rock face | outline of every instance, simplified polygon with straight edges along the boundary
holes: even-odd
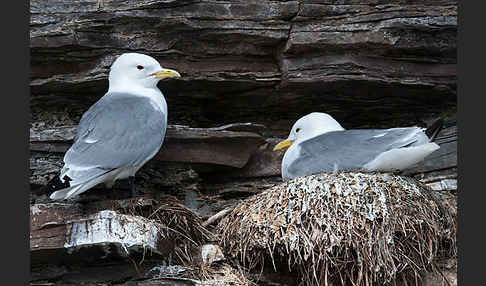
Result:
[[[456,59],[457,1],[434,0],[422,1],[357,1],[353,0],[337,1],[136,1],[43,1],[31,0],[31,85],[33,110],[50,108],[53,102],[74,105],[83,111],[106,91],[108,68],[116,56],[124,52],[136,51],[152,55],[167,67],[174,68],[181,72],[183,79],[161,82],[160,87],[166,96],[169,106],[169,118],[172,124],[185,124],[195,127],[217,126],[222,122],[257,122],[266,124],[276,135],[284,136],[291,122],[310,111],[323,111],[331,114],[347,127],[386,126],[415,123],[441,113],[447,108],[455,109],[456,93]]]
[[[168,126],[167,133],[161,150],[154,159],[170,162],[174,161],[179,162],[202,163],[229,166],[241,168],[245,166],[251,154],[261,145],[266,142],[264,138],[257,134],[249,132],[236,132],[225,130],[229,127],[206,129],[198,128],[190,128],[186,126]],[[76,126],[63,126],[51,128],[31,128],[30,133],[30,150],[40,152],[65,153],[70,147],[75,136],[76,130]]]
[[[215,285],[223,285],[219,278],[229,277],[226,283],[245,286],[246,277],[258,278],[261,285],[291,285],[296,273],[276,273],[266,268],[262,275],[246,274],[223,261],[207,262],[226,255],[217,251],[218,241],[198,240],[194,248],[183,250],[175,241],[154,236],[148,231],[128,243],[129,234],[162,227],[147,211],[156,212],[154,206],[176,198],[177,211],[181,207],[203,232],[208,231],[241,200],[280,183],[280,164],[284,152],[273,152],[272,148],[281,138],[285,138],[296,119],[313,111],[328,112],[346,128],[384,128],[416,125],[426,127],[435,117],[446,117],[446,125],[437,138],[441,148],[421,163],[405,172],[443,194],[444,201],[454,206],[457,189],[456,67],[457,1],[449,0],[366,0],[230,1],[210,0],[151,0],[131,1],[109,0],[30,0],[31,101],[30,160],[32,282],[47,285],[198,285],[215,281]],[[85,193],[74,201],[53,203],[41,189],[61,168],[63,154],[70,145],[82,113],[106,92],[109,68],[115,57],[126,52],[138,52],[151,55],[164,66],[178,70],[183,78],[160,81],[159,86],[168,101],[170,125],[163,149],[137,173],[136,186],[148,197],[137,203],[128,203],[123,196],[129,193],[121,182],[116,184],[114,193],[99,187]],[[70,246],[73,226],[85,237],[83,246]],[[455,259],[442,268],[450,282],[455,282]],[[427,285],[442,285],[441,277],[429,276],[425,277]],[[123,239],[110,234],[110,225],[119,233],[126,234]],[[184,260],[184,266],[170,265],[176,258]],[[98,229],[105,229],[104,236],[96,236]],[[96,265],[86,266],[90,260],[96,260]],[[177,212],[169,206],[168,213]]]

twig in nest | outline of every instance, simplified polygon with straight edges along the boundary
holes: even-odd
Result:
[[[436,270],[442,277],[448,286],[451,286],[450,282],[448,280],[441,270],[440,269],[436,264],[437,263],[433,262],[432,263],[433,266]]]
[[[201,225],[205,227],[214,223],[224,216],[228,213],[232,211],[234,208],[234,206],[227,208],[219,212],[212,216],[204,222]]]

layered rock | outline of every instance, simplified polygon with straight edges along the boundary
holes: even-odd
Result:
[[[437,140],[441,148],[421,163],[405,172],[442,193],[444,202],[454,205],[457,188],[456,68],[457,0],[404,1],[400,0],[282,1],[159,0],[123,1],[108,0],[46,1],[30,0],[31,101],[32,121],[30,138],[31,232],[32,282],[41,284],[88,285],[112,283],[122,285],[185,285],[246,283],[245,276],[260,279],[260,284],[287,285],[297,277],[291,273],[276,273],[269,269],[254,277],[220,261],[203,264],[203,240],[186,255],[195,259],[189,266],[171,265],[168,253],[175,250],[175,242],[146,234],[129,243],[109,231],[110,222],[118,234],[138,233],[141,227],[160,228],[159,223],[145,213],[126,213],[126,207],[134,204],[122,199],[128,192],[120,182],[112,193],[100,187],[87,192],[74,201],[54,203],[39,189],[62,168],[62,154],[70,145],[81,114],[106,92],[109,67],[117,55],[126,52],[141,52],[153,56],[165,67],[177,69],[183,77],[158,83],[168,102],[170,125],[165,143],[159,154],[137,173],[136,186],[147,196],[137,205],[142,210],[175,197],[201,226],[209,229],[241,200],[280,183],[280,164],[283,153],[271,151],[276,142],[285,137],[294,121],[309,112],[318,111],[330,113],[346,128],[383,128],[414,125],[425,126],[438,116],[446,116],[446,124]],[[441,267],[451,283],[455,281],[455,263],[454,258]],[[442,278],[428,275],[423,282],[429,285],[440,285]],[[201,277],[201,269],[211,270],[211,277]],[[98,232],[93,227],[102,231],[104,236],[90,236]],[[79,231],[73,238],[73,226]]]
[[[172,124],[184,124],[196,127],[205,127],[234,122],[257,122],[266,124],[275,135],[283,136],[291,122],[308,112],[321,111],[330,113],[347,127],[388,126],[424,121],[449,109],[455,109],[456,91],[456,67],[457,1],[340,1],[336,3],[332,1],[140,1],[134,2],[106,1],[78,1],[74,3],[60,0],[47,2],[31,0],[31,58],[32,76],[31,85],[33,109],[47,109],[57,102],[73,105],[84,110],[106,91],[108,68],[115,57],[121,53],[133,51],[147,53],[158,59],[164,66],[177,69],[182,75],[182,79],[161,82],[160,87],[166,95],[169,105],[169,118]]]

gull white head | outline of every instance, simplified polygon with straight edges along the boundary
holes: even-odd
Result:
[[[143,88],[156,88],[158,81],[164,78],[169,78],[180,77],[180,74],[174,70],[162,68],[158,61],[151,57],[143,54],[135,53],[126,53],[119,56],[110,67],[109,80],[109,91]]]
[[[274,149],[275,150],[283,149],[291,146],[294,141],[300,142],[322,134],[327,132],[344,130],[344,128],[333,118],[329,115],[325,113],[315,112],[309,114],[302,117],[294,123],[287,139],[277,144]]]

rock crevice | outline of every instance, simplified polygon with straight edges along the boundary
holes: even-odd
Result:
[[[456,98],[456,57],[457,1],[393,2],[370,1],[366,2],[343,1],[339,3],[307,1],[181,1],[148,1],[136,2],[103,1],[103,9],[99,12],[96,1],[67,2],[62,0],[48,2],[32,0],[31,5],[31,74],[32,110],[46,109],[55,101],[85,109],[106,91],[108,69],[115,56],[124,52],[133,51],[151,54],[165,66],[177,69],[183,75],[182,79],[162,82],[160,86],[169,101],[171,123],[201,127],[216,126],[221,119],[225,122],[241,122],[250,121],[266,124],[274,135],[281,135],[285,126],[306,113],[317,110],[328,112],[351,127],[363,127],[370,123],[391,126],[390,121],[397,121],[403,124],[424,120],[454,106]],[[365,114],[365,109],[384,104],[390,112],[384,115]],[[410,112],[397,115],[404,103],[410,106]],[[397,105],[389,102],[383,96],[402,103]],[[281,119],[281,125],[268,124],[277,120]],[[343,105],[351,111],[343,111]]]

